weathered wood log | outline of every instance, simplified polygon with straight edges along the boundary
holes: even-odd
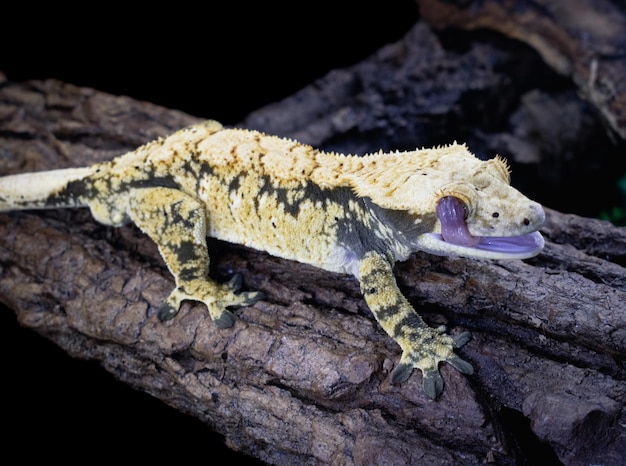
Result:
[[[624,139],[626,135],[626,86],[623,77],[626,73],[626,58],[624,51],[626,44],[626,20],[622,4],[609,0],[579,0],[575,2],[544,0],[492,0],[482,1],[417,0],[422,18],[434,26],[441,28],[450,27],[474,30],[482,28],[495,30],[510,37],[526,42],[540,53],[544,60],[558,72],[572,80],[587,100],[595,106],[605,119],[606,123]]]
[[[0,219],[0,301],[16,312],[20,323],[36,330],[75,356],[97,360],[120,380],[202,420],[226,437],[230,446],[269,463],[404,464],[476,464],[493,459],[505,465],[531,456],[526,439],[552,462],[620,464],[626,444],[625,426],[626,290],[626,232],[607,223],[549,211],[544,232],[548,240],[545,253],[529,261],[495,262],[433,257],[422,253],[396,267],[400,287],[431,324],[472,330],[473,339],[459,352],[475,366],[476,374],[465,378],[444,364],[445,392],[437,402],[430,401],[421,392],[421,375],[416,373],[402,387],[389,385],[388,375],[399,356],[399,348],[379,329],[365,305],[355,280],[217,241],[210,241],[212,275],[221,280],[242,272],[247,287],[264,291],[268,299],[238,311],[234,328],[218,331],[201,305],[185,305],[177,318],[162,325],[153,313],[174,285],[153,244],[132,226],[113,230],[96,224],[85,210],[1,214]],[[464,57],[476,67],[454,65],[422,25],[400,47],[387,47],[366,63],[348,71],[337,71],[292,99],[250,115],[244,124],[331,148],[357,152],[435,142],[445,136],[445,121],[470,87],[489,89],[499,81],[482,48],[473,49]],[[81,165],[109,158],[198,120],[178,112],[53,81],[19,84],[0,82],[0,174]],[[368,87],[364,77],[385,65],[398,68],[416,55],[429,64]],[[432,68],[446,70],[447,78],[418,75]]]

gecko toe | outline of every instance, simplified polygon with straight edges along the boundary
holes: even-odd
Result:
[[[224,285],[234,297],[227,306],[238,307],[251,305],[258,301],[263,299],[266,297],[265,293],[258,291],[250,291],[240,292],[243,285],[243,277],[241,273],[237,273],[227,282]],[[226,303],[229,300],[225,300]]]
[[[264,292],[258,291],[252,291],[248,292],[243,292],[238,295],[242,300],[242,305],[247,306],[251,305],[261,300],[265,299],[266,295]]]
[[[459,372],[466,375],[470,375],[474,373],[474,370],[472,365],[466,361],[457,356],[454,356],[446,360],[449,364],[453,366]]]
[[[234,324],[236,319],[235,315],[231,312],[227,310],[223,310],[219,317],[215,318],[214,321],[217,327],[223,329],[232,327]]]
[[[462,333],[452,336],[455,348],[458,348],[466,344],[471,338],[471,332],[467,331],[462,332]]]
[[[443,379],[436,368],[435,370],[425,371],[423,375],[423,389],[425,393],[428,397],[432,399],[436,399],[442,392],[444,387],[444,383]]]
[[[395,368],[392,372],[391,377],[391,384],[399,384],[403,383],[408,380],[413,370],[413,365],[411,364],[400,362]]]
[[[231,277],[229,281],[224,284],[227,287],[234,292],[236,292],[240,290],[242,286],[243,282],[243,278],[241,273],[236,273]]]
[[[157,316],[160,321],[166,321],[171,319],[176,316],[178,312],[178,308],[174,308],[173,306],[166,302],[158,308],[157,312]]]

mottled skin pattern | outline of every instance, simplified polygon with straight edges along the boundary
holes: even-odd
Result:
[[[470,339],[467,332],[453,338],[426,325],[397,287],[392,271],[394,261],[407,259],[413,251],[423,250],[442,255],[453,254],[483,258],[526,258],[538,253],[542,246],[517,254],[463,246],[443,241],[438,233],[442,228],[435,209],[442,198],[451,195],[462,202],[467,231],[474,236],[513,236],[531,234],[541,226],[544,216],[542,208],[510,187],[507,166],[499,159],[480,161],[460,145],[398,153],[378,153],[360,157],[322,152],[297,142],[239,129],[224,129],[218,122],[210,121],[181,130],[165,139],[159,139],[108,162],[91,167],[0,177],[0,210],[77,206],[88,206],[97,221],[117,227],[132,221],[155,241],[177,285],[157,313],[162,320],[175,316],[183,299],[203,302],[215,323],[222,328],[234,325],[234,316],[227,308],[250,305],[263,296],[258,292],[240,292],[237,277],[223,285],[208,279],[207,235],[336,272],[352,274],[358,278],[365,300],[383,329],[402,347],[402,358],[392,374],[392,382],[403,382],[416,367],[423,371],[425,392],[434,399],[444,387],[438,371],[439,362],[446,361],[463,373],[472,374],[472,367],[452,351]]]

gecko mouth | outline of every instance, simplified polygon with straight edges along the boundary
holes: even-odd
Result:
[[[441,224],[441,234],[437,235],[439,240],[461,248],[459,252],[467,248],[473,250],[477,253],[481,251],[488,254],[484,256],[507,258],[527,258],[536,255],[543,249],[544,243],[543,238],[539,232],[534,232],[522,235],[502,237],[495,236],[485,237],[474,236],[470,234],[465,221],[466,213],[466,206],[459,198],[448,196],[441,199],[437,207],[437,214]]]

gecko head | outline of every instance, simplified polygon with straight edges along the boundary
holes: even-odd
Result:
[[[497,259],[520,259],[535,256],[543,249],[544,241],[538,230],[544,222],[545,214],[541,205],[529,199],[510,185],[509,169],[504,160],[498,157],[487,161],[482,161],[469,152],[464,145],[455,144],[441,148],[395,154],[404,158],[394,176],[387,177],[385,190],[374,191],[372,201],[384,208],[407,211],[420,232],[411,241],[417,248],[434,254]]]
[[[434,253],[498,259],[521,259],[531,257],[538,254],[544,246],[543,238],[537,230],[541,227],[545,219],[544,211],[540,204],[530,200],[510,185],[507,178],[493,175],[504,165],[499,158],[483,163],[484,170],[466,182],[461,182],[445,187],[438,198],[435,211],[438,221],[433,232],[423,235],[420,239],[423,243],[422,248]]]
[[[437,222],[433,231],[419,237],[418,241],[423,249],[436,254],[498,259],[521,259],[535,256],[543,249],[544,241],[538,230],[545,222],[545,214],[541,205],[529,199],[510,185],[510,177],[508,165],[499,157],[483,162],[473,156],[465,166],[467,171],[449,184],[442,186],[435,196]]]

